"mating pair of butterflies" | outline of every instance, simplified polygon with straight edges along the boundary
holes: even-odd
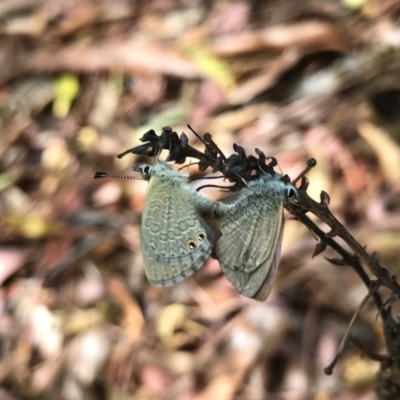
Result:
[[[228,279],[242,295],[262,301],[268,297],[279,264],[283,227],[283,204],[296,197],[296,188],[292,185],[284,182],[278,174],[273,176],[265,174],[250,183],[240,193],[215,203],[192,188],[187,183],[188,176],[179,172],[165,162],[159,161],[153,166],[145,165],[134,168],[149,182],[145,197],[141,229],[141,244],[146,275],[151,283],[156,286],[167,286],[177,283],[201,267],[214,248],[221,267]],[[218,227],[222,235],[215,244],[215,234],[201,216],[208,213],[218,216]]]

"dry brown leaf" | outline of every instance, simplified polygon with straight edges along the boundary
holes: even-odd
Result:
[[[97,90],[94,103],[89,115],[89,124],[99,129],[104,129],[111,124],[115,117],[122,89],[122,76],[113,76],[115,77],[105,78],[100,80],[97,86]]]
[[[271,87],[282,73],[291,66],[293,66],[299,59],[300,53],[296,51],[288,51],[283,53],[280,57],[271,62],[266,64],[265,68],[266,69],[242,83],[233,91],[229,95],[229,100],[230,104],[239,104],[248,102],[258,94],[261,93]]]
[[[304,52],[329,51],[347,52],[349,49],[349,42],[344,39],[337,28],[334,25],[324,22],[314,20],[284,25],[278,25],[270,27],[257,31],[249,31],[238,34],[232,34],[216,38],[213,42],[210,48],[216,54],[220,56],[232,56],[244,53],[266,50],[284,50],[288,48],[295,48]]]
[[[22,267],[26,261],[29,253],[26,249],[7,247],[1,247],[0,250],[0,286],[8,278]]]
[[[144,318],[140,307],[135,298],[131,296],[124,282],[122,282],[118,277],[106,277],[107,286],[110,293],[120,305],[123,309],[124,317],[122,325],[127,334],[136,341],[141,335],[144,324]]]
[[[369,122],[363,122],[359,124],[358,129],[360,134],[364,139],[373,149],[379,159],[379,163],[388,182],[392,184],[398,182],[400,179],[400,148],[396,142],[382,129],[375,125]]]
[[[198,395],[193,398],[193,400],[210,400],[214,399],[223,400],[231,400],[242,381],[246,370],[242,370],[236,371],[230,374],[226,374],[220,375],[214,378],[208,386]]]
[[[237,1],[239,2],[230,3],[230,2],[218,4],[216,8],[209,18],[207,22],[206,22],[209,32],[219,35],[235,32],[239,32],[245,29],[249,25],[250,9],[250,3],[243,1]]]
[[[141,373],[141,380],[145,388],[153,393],[160,395],[166,393],[171,386],[172,378],[168,372],[164,369],[158,366],[150,364],[147,364],[143,366]],[[145,398],[151,398],[149,392]]]
[[[12,14],[25,13],[32,10],[39,8],[44,2],[44,0],[3,0],[0,4],[0,17],[3,18],[8,14]]]
[[[139,73],[147,71],[155,74],[163,74],[190,79],[201,78],[202,74],[196,66],[185,58],[177,51],[165,45],[150,42],[145,44],[137,40],[130,40],[123,42],[104,43],[88,47],[76,46],[64,47],[55,52],[39,51],[31,55],[26,65],[20,66],[19,68],[27,71],[46,72],[64,71],[79,72],[110,71],[117,70],[128,73],[137,72]],[[19,70],[17,65],[14,70]]]
[[[43,11],[34,14],[21,16],[12,19],[7,21],[4,27],[0,28],[0,33],[5,35],[12,36],[24,35],[34,37],[40,37],[45,31],[48,22],[46,13]]]
[[[207,129],[211,132],[217,132],[232,131],[237,130],[253,122],[259,118],[260,114],[267,112],[269,108],[268,105],[262,104],[257,104],[233,111],[226,112],[215,117],[211,120],[207,126]]]
[[[173,349],[182,347],[186,344],[196,341],[201,338],[204,332],[204,327],[200,324],[190,319],[190,310],[182,304],[172,304],[162,309],[157,317],[156,326],[157,333],[161,341],[168,347]]]
[[[359,356],[354,356],[346,359],[343,366],[343,374],[344,384],[348,387],[354,389],[358,389],[371,386],[371,383],[375,382],[375,375],[378,369],[377,363],[367,358],[362,358]]]

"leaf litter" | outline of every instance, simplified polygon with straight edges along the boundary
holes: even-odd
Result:
[[[24,1],[4,1],[0,7],[1,36],[0,107],[0,163],[1,263],[0,384],[2,398],[29,399],[272,399],[375,399],[373,378],[379,363],[358,356],[359,351],[349,346],[339,364],[337,372],[328,377],[322,374],[346,330],[348,321],[365,293],[351,270],[331,264],[320,255],[311,260],[315,240],[298,222],[289,220],[280,270],[272,294],[262,305],[238,295],[211,259],[192,277],[170,288],[152,288],[145,278],[140,251],[139,229],[145,185],[138,180],[92,180],[93,171],[104,170],[127,174],[132,164],[143,159],[119,160],[114,156],[135,144],[146,130],[170,125],[196,143],[185,125],[190,122],[198,132],[209,132],[228,155],[234,141],[253,154],[256,147],[277,158],[282,171],[294,178],[312,155],[319,163],[310,179],[317,195],[323,189],[330,194],[335,215],[371,250],[377,250],[394,272],[398,273],[399,193],[399,50],[398,3],[393,1],[269,2],[176,2],[84,1],[68,4],[60,0]],[[366,306],[354,327],[363,347],[379,352],[384,341],[375,308]],[[221,195],[214,189],[213,199]]]

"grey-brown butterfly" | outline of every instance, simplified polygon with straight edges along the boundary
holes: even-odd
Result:
[[[222,216],[219,222],[219,228],[222,235],[216,243],[216,253],[222,269],[228,279],[242,295],[261,301],[265,300],[270,293],[280,260],[281,246],[283,230],[283,206],[285,202],[296,198],[297,190],[293,185],[284,182],[279,174],[272,176],[268,174],[264,174],[255,180],[249,183],[247,188],[237,195],[227,199],[218,206],[219,212]]]
[[[156,286],[167,286],[177,283],[200,268],[211,253],[214,243],[214,235],[212,229],[200,218],[203,213],[212,212],[214,204],[211,200],[197,192],[187,184],[187,175],[181,173],[162,161],[158,161],[154,166],[142,165],[135,168],[149,182],[145,196],[144,206],[142,215],[141,236],[141,245],[146,275],[151,283]]]

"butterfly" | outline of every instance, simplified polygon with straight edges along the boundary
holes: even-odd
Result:
[[[297,194],[296,188],[292,185],[283,181],[281,175],[277,174],[273,176],[265,173],[253,181],[239,194],[227,199],[218,206],[221,217],[218,225],[222,235],[216,243],[216,254],[224,274],[240,293],[247,297],[262,301],[268,297],[279,265],[284,221],[283,216],[283,206],[286,201],[293,200]]]

